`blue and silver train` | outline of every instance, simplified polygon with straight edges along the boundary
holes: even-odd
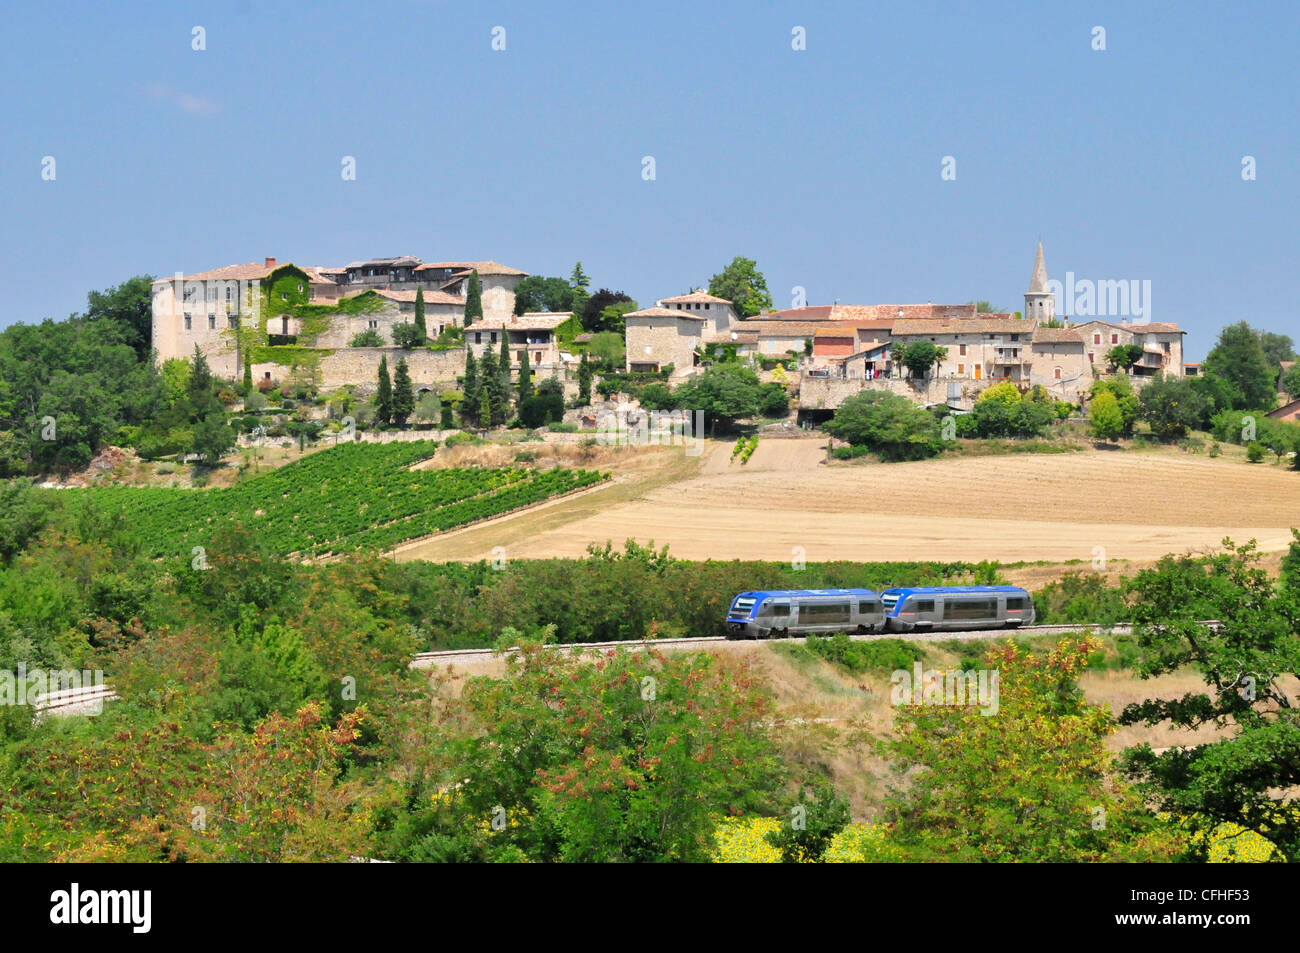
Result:
[[[1035,621],[1032,596],[1023,588],[1007,586],[895,587],[880,593],[864,589],[785,590],[741,592],[733,600],[726,619],[728,638],[760,638],[840,632],[892,632],[973,629],[1027,625]]]

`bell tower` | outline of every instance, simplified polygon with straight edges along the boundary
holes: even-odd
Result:
[[[1049,290],[1041,240],[1038,247],[1029,290],[1024,294],[1025,304],[1024,317],[1036,320],[1040,323],[1052,320],[1054,316],[1054,294]]]

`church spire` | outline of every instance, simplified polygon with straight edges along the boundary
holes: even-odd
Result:
[[[1041,240],[1039,242],[1029,290],[1032,293],[1043,293],[1048,291],[1047,282],[1047,276]]]
[[[1055,297],[1048,285],[1048,281],[1041,240],[1038,244],[1036,257],[1029,290],[1025,294],[1025,317],[1035,319],[1038,323],[1053,321],[1054,314]]]

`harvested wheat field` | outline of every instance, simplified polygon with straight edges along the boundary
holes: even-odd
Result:
[[[1266,553],[1285,549],[1291,541],[1290,526],[1300,526],[1300,474],[1276,465],[1256,465],[1169,450],[1143,452],[1089,449],[1071,453],[939,458],[911,463],[827,463],[823,439],[767,439],[745,465],[730,460],[731,443],[709,442],[700,457],[686,457],[680,448],[657,448],[606,457],[599,465],[615,471],[614,483],[577,499],[406,546],[397,558],[489,559],[494,546],[504,546],[510,559],[584,556],[588,544],[631,539],[667,546],[680,559],[790,559],[801,551],[806,561],[967,560],[1091,562],[1102,547],[1107,560],[1151,561],[1167,553],[1215,548],[1225,536],[1241,542],[1254,537]]]

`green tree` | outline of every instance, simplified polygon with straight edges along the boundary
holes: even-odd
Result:
[[[428,338],[425,310],[425,302],[422,288],[418,288],[415,301],[414,310],[414,326],[418,329],[420,336],[420,343],[423,344]]]
[[[778,796],[784,775],[770,729],[771,696],[744,669],[703,654],[614,651],[595,662],[577,652],[554,652],[510,629],[502,635],[519,643],[502,678],[474,678],[462,693],[447,679],[435,685],[436,727],[415,743],[446,768],[423,783],[450,793],[434,800],[418,787],[406,799],[426,813],[418,842],[394,845],[397,855],[409,859],[512,859],[542,862],[701,862],[712,857],[717,816],[754,811]],[[495,831],[482,822],[501,807],[505,826]]]
[[[947,349],[928,341],[921,340],[894,346],[894,359],[907,368],[912,376],[918,378],[927,377],[932,369],[947,357]]]
[[[1125,768],[1144,794],[1203,834],[1228,821],[1264,836],[1293,858],[1300,849],[1300,816],[1286,793],[1300,783],[1300,698],[1292,675],[1300,665],[1300,602],[1294,589],[1279,589],[1260,566],[1254,542],[1237,547],[1225,539],[1223,550],[1210,556],[1165,556],[1155,567],[1140,571],[1131,585],[1134,603],[1131,615],[1140,653],[1137,671],[1144,678],[1191,669],[1205,682],[1206,690],[1171,699],[1158,697],[1125,707],[1119,718],[1120,724],[1171,724],[1190,733],[1214,726],[1213,741],[1180,744],[1158,753],[1147,744],[1125,751]],[[1202,856],[1208,845],[1204,836],[1195,843]]]
[[[1108,392],[1115,398],[1121,419],[1121,427],[1120,436],[1131,437],[1139,415],[1140,405],[1127,375],[1121,375],[1114,378],[1095,381],[1090,391],[1090,396],[1095,397],[1103,392]]]
[[[191,420],[196,422],[211,413],[220,412],[221,407],[215,393],[213,377],[206,359],[196,342],[191,363],[191,370],[188,381],[187,394],[191,409]]]
[[[380,427],[387,426],[392,420],[394,408],[392,383],[387,363],[386,355],[382,355],[378,370],[378,380],[375,401],[375,412],[376,424]]]
[[[146,275],[130,278],[119,286],[111,287],[102,292],[92,291],[88,294],[85,318],[90,321],[110,320],[126,330],[125,341],[134,348],[140,361],[147,360],[152,343],[152,278]]]
[[[613,332],[599,332],[593,335],[587,347],[587,353],[599,361],[602,370],[609,372],[619,372],[624,369],[626,355],[625,342],[622,336]]]
[[[404,426],[407,420],[415,408],[414,390],[406,359],[402,357],[398,362],[393,380],[392,399],[392,415],[395,423],[400,426]]]
[[[467,344],[466,351],[466,363],[463,384],[463,398],[459,408],[463,422],[471,425],[477,422],[480,403],[481,381],[479,377],[477,362],[471,349]]]
[[[1281,377],[1281,389],[1286,395],[1292,399],[1300,398],[1300,363],[1299,363],[1287,369]]]
[[[857,446],[865,446],[885,460],[895,461],[923,459],[941,453],[943,446],[939,432],[939,424],[934,415],[919,407],[905,397],[882,391],[863,391],[844,400],[824,429],[833,436]]]
[[[522,404],[526,400],[533,396],[532,377],[529,358],[526,346],[522,352],[519,371],[518,384],[518,401]]]
[[[354,347],[378,347],[383,346],[383,342],[377,330],[373,329],[364,329],[353,336],[349,342],[349,346]]]
[[[422,346],[427,343],[427,337],[416,325],[409,323],[401,323],[393,326],[391,332],[393,344],[398,347],[406,349]]]
[[[1116,399],[1112,391],[1106,390],[1097,394],[1091,401],[1089,407],[1091,433],[1095,438],[1113,442],[1119,438],[1123,431],[1123,419]]]
[[[1105,355],[1105,359],[1112,369],[1121,369],[1126,371],[1132,368],[1141,358],[1143,354],[1143,346],[1134,344],[1128,345],[1117,345],[1109,349]]]
[[[236,444],[236,435],[225,421],[224,416],[218,413],[210,413],[195,424],[193,431],[193,440],[190,451],[199,455],[203,463],[208,466],[216,466],[224,453]]]
[[[713,366],[677,387],[674,394],[681,407],[691,410],[704,412],[707,425],[712,427],[719,422],[725,430],[738,418],[755,416],[759,409],[760,384],[756,373],[741,363],[728,362]]]
[[[1097,643],[1069,637],[1041,657],[1008,642],[986,653],[982,667],[967,673],[935,672],[938,682],[920,685],[894,678],[897,740],[890,744],[900,766],[905,765],[909,782],[887,800],[886,814],[893,827],[892,839],[910,859],[991,862],[1168,861],[1180,855],[1185,843],[1174,828],[1151,815],[1133,789],[1109,776],[1105,769],[1111,760],[1105,741],[1115,728],[1105,707],[1088,704],[1076,681]],[[934,698],[957,703],[935,704]],[[986,677],[984,692],[977,679]]]
[[[587,358],[587,354],[584,350],[581,356],[578,372],[578,400],[581,405],[590,404],[593,369]]]
[[[514,313],[520,315],[531,312],[543,312],[560,313],[573,310],[573,289],[568,280],[558,277],[528,276],[521,280],[514,290],[515,298]]]
[[[483,317],[481,280],[476,268],[471,273],[467,285],[464,325],[467,328],[477,321],[481,321]]]
[[[1152,433],[1164,441],[1180,439],[1201,423],[1205,409],[1205,399],[1197,390],[1189,378],[1169,378],[1159,375],[1144,386],[1138,397],[1140,417],[1150,425]]]
[[[489,347],[484,353],[479,364],[479,375],[481,382],[479,405],[479,425],[485,427],[495,427],[504,424],[508,411],[508,399],[506,387],[502,379],[495,356]]]
[[[1267,361],[1276,371],[1280,371],[1281,362],[1295,361],[1297,356],[1295,352],[1293,339],[1287,335],[1260,330],[1259,335],[1261,345]]]
[[[751,317],[772,307],[772,299],[767,287],[765,277],[757,269],[755,260],[736,256],[724,270],[712,276],[708,288],[709,294],[730,301],[740,317]]]
[[[251,366],[251,353],[246,349],[244,353],[243,370],[243,380],[242,384],[245,397],[254,391]]]
[[[1258,410],[1271,410],[1276,404],[1277,369],[1271,365],[1257,333],[1245,320],[1223,328],[1215,345],[1204,360],[1204,368],[1225,382],[1230,390],[1233,409]]]

